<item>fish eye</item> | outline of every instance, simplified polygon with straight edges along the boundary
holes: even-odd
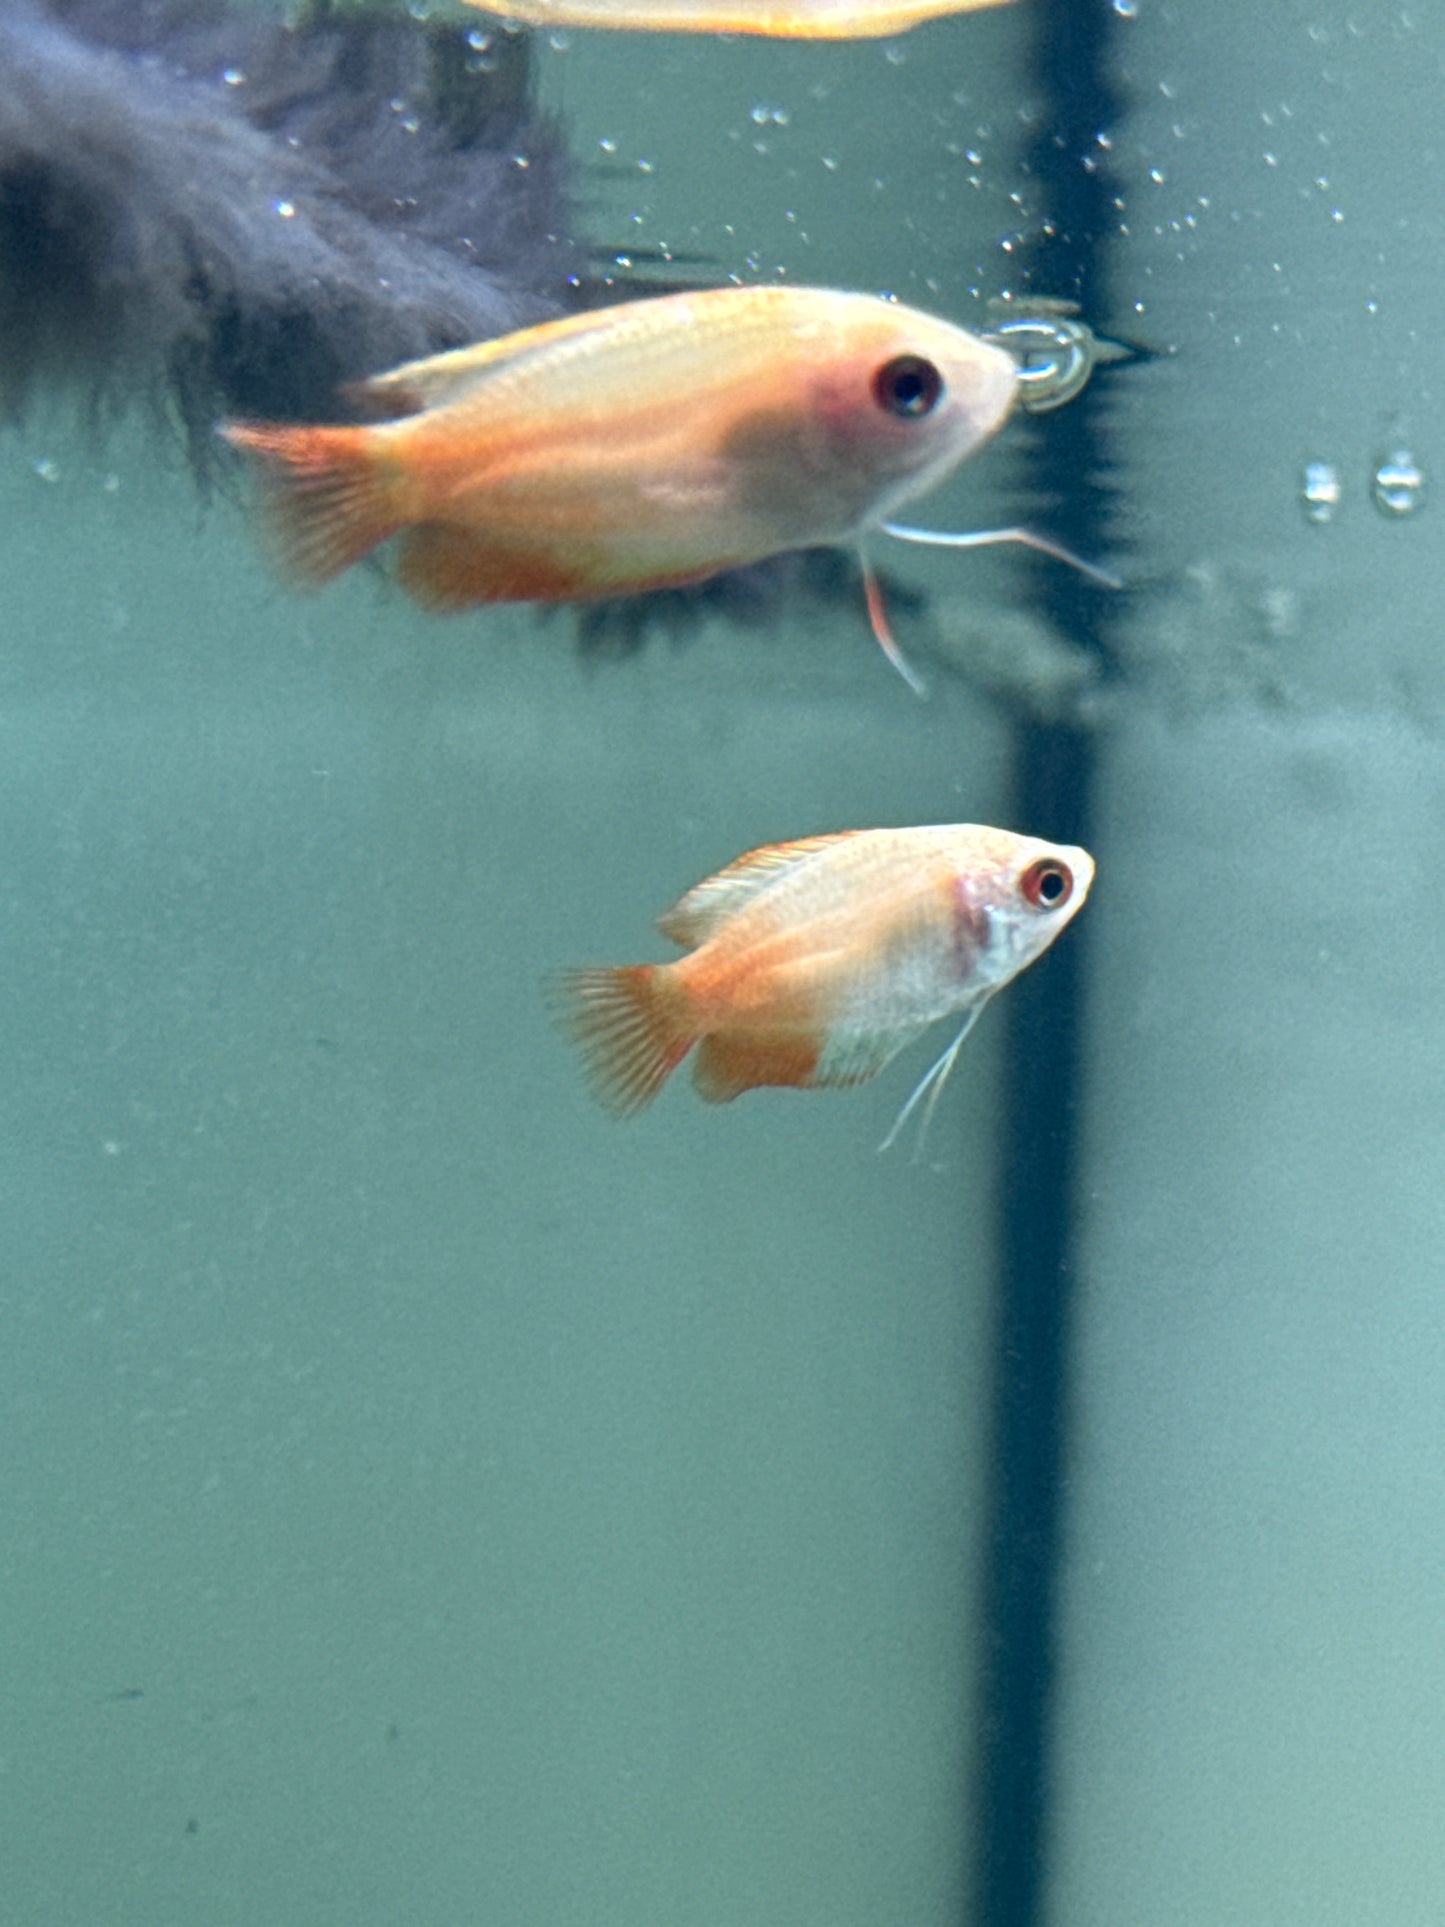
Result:
[[[1065,864],[1054,858],[1041,858],[1035,860],[1024,872],[1020,880],[1022,894],[1029,903],[1040,909],[1052,909],[1060,907],[1069,900],[1073,887],[1073,875]]]
[[[878,405],[887,412],[906,419],[922,418],[932,412],[944,391],[943,378],[933,363],[917,355],[904,354],[893,358],[878,369],[873,378],[873,394]]]

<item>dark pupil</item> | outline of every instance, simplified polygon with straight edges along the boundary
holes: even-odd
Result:
[[[1065,892],[1066,884],[1062,873],[1056,869],[1045,869],[1039,874],[1036,885],[1037,897],[1046,904],[1055,904]]]
[[[921,356],[904,355],[887,362],[877,373],[874,380],[874,395],[880,406],[899,417],[916,418],[925,416],[933,410],[943,392],[943,381],[936,367]]]

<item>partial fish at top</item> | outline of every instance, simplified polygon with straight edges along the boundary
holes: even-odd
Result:
[[[875,38],[900,33],[930,19],[1007,4],[1007,0],[792,0],[792,4],[767,4],[765,0],[513,0],[468,0],[472,4],[506,19],[541,28],[587,27],[652,31],[744,34],[796,39],[842,39]]]

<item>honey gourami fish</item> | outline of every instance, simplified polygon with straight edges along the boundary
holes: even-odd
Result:
[[[692,890],[659,922],[662,932],[690,952],[672,963],[580,970],[561,980],[562,1018],[580,1045],[599,1100],[619,1116],[641,1110],[695,1045],[694,1083],[706,1099],[723,1102],[759,1086],[848,1086],[871,1078],[933,1021],[962,1011],[965,1021],[952,1043],[920,1081],[887,1141],[930,1087],[935,1102],[965,1036],[989,998],[1046,949],[1083,903],[1095,872],[1089,853],[982,825],[848,831],[754,850]]]
[[[590,27],[660,31],[737,33],[799,39],[873,38],[899,33],[930,19],[1005,4],[1007,0],[793,0],[793,4],[749,4],[749,0],[514,0],[469,0],[485,10],[534,27]]]
[[[868,295],[791,287],[733,287],[643,300],[559,320],[393,370],[364,384],[361,393],[397,418],[359,427],[232,423],[222,433],[257,459],[268,484],[282,565],[298,583],[322,583],[398,533],[400,581],[423,605],[443,611],[497,601],[590,599],[688,583],[785,550],[853,543],[902,504],[924,493],[982,445],[1006,419],[1018,394],[1017,364],[1006,350],[921,311]],[[874,632],[898,660],[878,606]]]

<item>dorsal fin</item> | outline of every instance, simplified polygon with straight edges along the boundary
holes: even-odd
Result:
[[[615,327],[615,310],[604,308],[553,319],[489,340],[406,363],[352,385],[350,393],[380,406],[386,414],[402,415],[441,406],[456,400],[484,380],[568,339],[601,330],[610,322]]]
[[[658,920],[658,929],[672,941],[685,948],[699,945],[715,934],[724,921],[770,884],[820,851],[861,833],[847,830],[761,847],[741,856],[714,875],[695,886]]]

